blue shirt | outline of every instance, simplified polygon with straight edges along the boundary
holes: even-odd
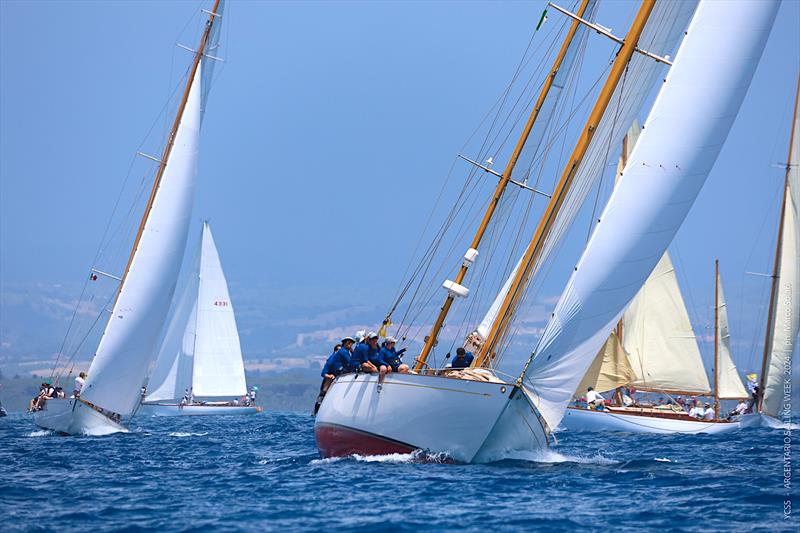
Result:
[[[360,365],[369,360],[369,355],[370,347],[364,342],[357,344],[353,352],[351,358],[351,366],[356,367],[360,367]]]
[[[392,366],[395,370],[402,362],[400,357],[397,353],[395,347],[390,349],[385,347],[385,346],[381,348],[380,353],[381,358],[385,361],[387,365]]]
[[[474,358],[473,354],[467,351],[464,357],[460,359],[457,355],[452,361],[451,366],[453,368],[466,368],[470,366]]]
[[[350,351],[343,347],[331,354],[328,358],[322,370],[321,375],[324,377],[326,373],[336,375],[349,369],[351,362]]]

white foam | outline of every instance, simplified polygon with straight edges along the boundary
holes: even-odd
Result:
[[[37,430],[26,434],[26,437],[40,437],[47,436],[53,434],[53,432],[48,430]]]
[[[200,433],[184,432],[172,432],[167,435],[174,437],[185,437],[200,436],[204,436],[208,434],[207,432]]]
[[[565,455],[548,448],[535,451],[508,451],[493,460],[494,461],[505,459],[520,460],[538,463],[550,463],[548,464],[563,463],[592,464],[605,465],[616,464],[619,462],[607,458],[598,453],[589,457]]]
[[[662,457],[657,457],[653,459],[658,462],[664,462],[671,463],[676,462],[669,459],[670,458]]]
[[[309,464],[316,465],[329,464],[344,460],[353,460],[368,463],[385,463],[394,464],[409,463],[432,462],[444,462],[449,460],[449,455],[442,453],[432,454],[424,452],[420,450],[416,450],[410,453],[396,453],[381,455],[366,455],[354,454],[342,457],[334,457],[312,460]]]

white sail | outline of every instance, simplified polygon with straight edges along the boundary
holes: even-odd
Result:
[[[192,383],[195,397],[238,397],[247,393],[245,375],[239,337],[227,284],[209,225],[204,223],[202,239],[202,257],[200,265],[199,288],[197,295],[197,311],[196,338],[194,350],[194,373]]]
[[[778,9],[778,2],[755,1],[721,2],[703,0],[698,7],[620,181],[610,199],[541,339],[539,347],[525,374],[532,396],[550,428],[557,427],[576,387],[611,330],[663,255],[695,200],[722,147],[750,84]]]
[[[718,355],[718,387],[717,396],[721,399],[743,399],[749,396],[744,386],[732,357],[727,307],[720,278],[718,273],[717,277],[718,291],[717,311],[718,329],[717,333]]]
[[[201,253],[201,246],[198,246],[182,292],[173,311],[171,319],[161,344],[154,368],[149,379],[146,401],[177,401],[181,399],[185,391],[192,387],[194,360],[194,352],[197,316],[197,302]]]
[[[778,256],[777,283],[777,291],[772,312],[773,319],[767,354],[766,375],[762,411],[766,414],[777,418],[782,410],[785,379],[791,366],[792,353],[796,350],[800,325],[800,137],[800,119],[795,115],[786,184],[781,245]]]
[[[637,378],[630,384],[639,389],[698,394],[710,394],[711,390],[698,345],[679,286],[675,271],[668,253],[664,254],[645,283],[623,315],[623,344]]]
[[[120,414],[128,414],[133,410],[139,398],[139,389],[144,384],[149,360],[155,352],[175,288],[187,237],[195,187],[201,115],[200,96],[202,63],[196,70],[188,98],[161,181],[128,272],[88,373],[81,398],[107,410]]]

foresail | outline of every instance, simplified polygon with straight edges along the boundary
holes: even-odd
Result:
[[[717,396],[721,399],[741,399],[749,397],[740,377],[736,366],[733,361],[732,356],[727,307],[721,282],[718,275],[718,300],[717,304],[718,320],[718,330],[717,335],[719,367],[718,371],[718,387]]]
[[[623,315],[623,345],[629,356],[632,366],[637,377],[632,383],[634,387],[642,389],[710,395],[711,390],[700,352],[669,253],[664,253],[654,270]]]
[[[800,119],[795,114],[786,185],[781,245],[779,252],[779,265],[777,275],[777,291],[773,312],[773,326],[768,354],[765,388],[762,409],[764,413],[777,418],[782,410],[786,371],[791,368],[792,356],[797,351],[798,333],[800,326],[800,140]]]
[[[193,201],[196,176],[201,115],[200,104],[200,84],[201,68],[198,67],[168,161],[128,273],[90,368],[82,397],[91,402],[115,413],[126,414],[131,412],[139,399],[140,388],[145,382],[148,363],[157,350],[157,345],[174,292],[186,242]]]
[[[198,246],[190,269],[187,273],[185,285],[172,312],[172,316],[161,344],[154,368],[147,385],[148,392],[146,400],[151,401],[179,400],[192,385],[197,314],[197,302],[199,286],[200,246]]]
[[[631,366],[629,359],[618,338],[616,332],[612,332],[601,348],[581,382],[574,392],[576,398],[584,396],[590,386],[599,392],[611,391],[619,387],[627,385],[637,378]]]
[[[703,0],[699,5],[620,181],[607,204],[579,263],[560,299],[546,328],[536,353],[524,375],[542,415],[551,428],[557,427],[575,390],[607,336],[666,250],[692,205],[715,161],[741,105],[763,50],[778,8],[778,3],[758,1],[720,2]]]
[[[211,231],[208,223],[204,223],[203,231],[202,256],[200,268],[200,282],[197,307],[197,336],[195,345],[193,389],[195,397],[205,398],[214,397],[237,397],[246,394],[245,375],[239,337],[227,284]]]

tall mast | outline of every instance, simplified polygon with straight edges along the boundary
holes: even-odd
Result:
[[[176,115],[160,160],[152,189],[139,226],[115,299],[114,306],[119,297],[128,275],[135,255],[159,188],[173,146],[177,131],[181,122],[195,76],[203,56],[212,27],[218,15],[217,11],[221,0],[216,0],[210,13],[190,70],[187,81]]]
[[[767,365],[772,347],[773,327],[774,323],[775,301],[777,297],[780,257],[783,241],[783,233],[790,171],[792,148],[796,140],[794,136],[794,123],[797,119],[798,105],[800,98],[800,76],[798,80],[792,123],[784,184],[784,191],[780,211],[779,227],[775,253],[767,321],[761,371],[759,378],[758,413],[761,411],[766,383]]]
[[[479,356],[473,366],[486,366],[495,357],[500,338],[504,337],[513,315],[529,279],[534,265],[539,258],[546,239],[564,202],[578,169],[617,86],[624,73],[655,4],[655,0],[643,0],[635,19],[617,55],[609,75],[598,98],[572,154],[523,257],[522,266],[517,272],[498,314],[499,320],[495,321]]]
[[[551,70],[542,88],[532,111],[509,161],[499,181],[479,227],[471,243],[471,250],[477,250],[499,203],[500,199],[510,180],[513,170],[533,128],[536,120],[580,24],[578,20],[574,19]],[[425,343],[415,365],[416,372],[422,370],[432,349],[436,346],[438,336],[455,298],[453,293],[449,293],[438,315],[429,335],[425,338]],[[455,284],[460,285],[463,281],[471,264],[471,260],[464,260],[455,279]],[[577,13],[579,17],[583,17],[590,0],[583,0]]]
[[[720,281],[718,259],[715,259],[715,323],[714,352],[714,411],[716,420],[720,418],[719,407],[719,321],[719,309],[720,305],[719,298],[719,285]]]

